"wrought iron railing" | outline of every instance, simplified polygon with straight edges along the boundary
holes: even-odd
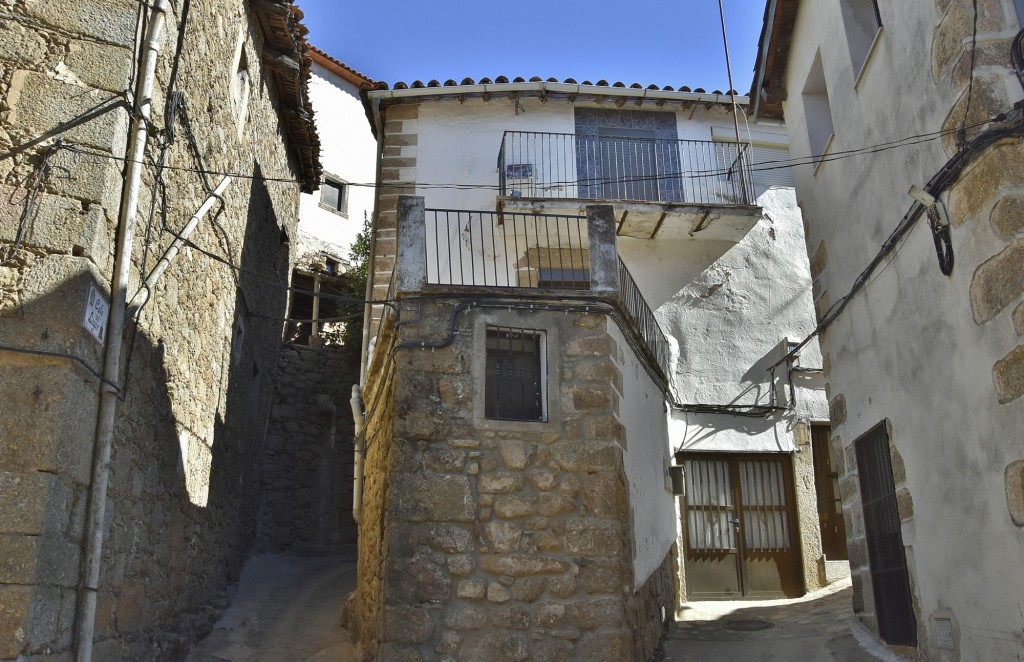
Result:
[[[753,205],[754,195],[747,145],[723,142],[512,131],[505,131],[498,158],[500,196],[548,199],[593,199],[685,203],[705,205]]]
[[[427,209],[424,214],[426,283],[434,286],[501,288],[526,288],[573,292],[575,297],[590,292],[605,299],[614,299],[617,307],[663,374],[668,375],[670,355],[668,342],[636,283],[621,259],[617,260],[617,287],[614,291],[596,286],[590,271],[590,240],[587,229],[587,218],[582,216],[553,215],[442,209]]]
[[[522,287],[573,290],[590,290],[589,249],[586,218],[581,216],[527,214],[439,209],[425,211],[426,235],[426,282],[430,284],[488,287]]]
[[[619,274],[618,300],[635,326],[643,342],[651,353],[652,357],[665,374],[666,378],[670,377],[668,371],[670,364],[670,351],[669,344],[651,309],[642,295],[633,278],[620,258],[618,262]]]

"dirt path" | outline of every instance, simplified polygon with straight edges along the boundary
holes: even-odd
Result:
[[[243,570],[239,583],[230,596],[230,605],[209,636],[195,645],[185,662],[357,662],[356,652],[341,624],[341,613],[345,598],[355,588],[355,562],[337,557],[299,557],[265,554],[252,557]]]

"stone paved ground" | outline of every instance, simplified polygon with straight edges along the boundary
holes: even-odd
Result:
[[[269,554],[251,557],[243,570],[239,583],[230,596],[230,605],[210,635],[193,647],[185,662],[354,662],[359,658],[341,624],[341,614],[345,598],[355,588],[355,561],[350,557],[301,557]]]
[[[703,662],[707,661],[752,662],[774,661],[783,662],[874,662],[894,659],[887,651],[878,650],[865,641],[873,653],[858,643],[866,636],[855,637],[852,627],[851,580],[847,579],[801,598],[789,600],[692,602],[684,605],[679,621],[669,634],[664,645],[664,662]],[[745,622],[751,626],[771,624],[769,628],[756,631],[737,630],[726,626],[743,626]]]

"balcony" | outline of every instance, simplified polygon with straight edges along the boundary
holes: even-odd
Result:
[[[610,206],[590,206],[584,215],[567,215],[437,209],[423,209],[421,198],[402,196],[399,206],[397,293],[436,292],[504,296],[577,303],[594,302],[595,308],[609,310],[620,322],[635,349],[663,379],[670,374],[670,345],[625,264],[616,252],[615,221]]]
[[[739,241],[753,226],[761,211],[755,204],[747,146],[723,142],[505,131],[498,157],[499,189],[499,211],[580,215],[586,205],[598,202],[614,206],[617,235],[643,239],[688,237],[714,240]]]

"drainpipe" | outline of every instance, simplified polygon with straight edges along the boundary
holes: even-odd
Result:
[[[350,401],[353,415],[354,427],[354,463],[352,516],[357,525],[361,523],[361,515],[363,484],[363,469],[365,449],[365,436],[364,432],[365,418],[361,394],[361,388],[359,384],[353,384],[352,391],[352,397]]]
[[[130,318],[148,302],[152,291],[156,283],[177,255],[182,247],[195,230],[202,219],[209,211],[217,200],[220,200],[224,192],[233,179],[226,175],[181,231],[150,273],[144,284],[128,303],[128,314]]]
[[[86,547],[83,564],[78,613],[76,662],[91,662],[95,629],[95,617],[103,540],[106,501],[112,443],[118,394],[119,367],[127,309],[126,300],[143,162],[152,103],[151,98],[161,37],[169,6],[167,0],[155,0],[146,38],[140,77],[134,94],[139,114],[132,116],[130,134],[131,140],[127,155],[119,216],[117,243],[111,289],[111,301],[108,332],[106,340],[103,376],[98,410],[89,511],[84,537]]]

